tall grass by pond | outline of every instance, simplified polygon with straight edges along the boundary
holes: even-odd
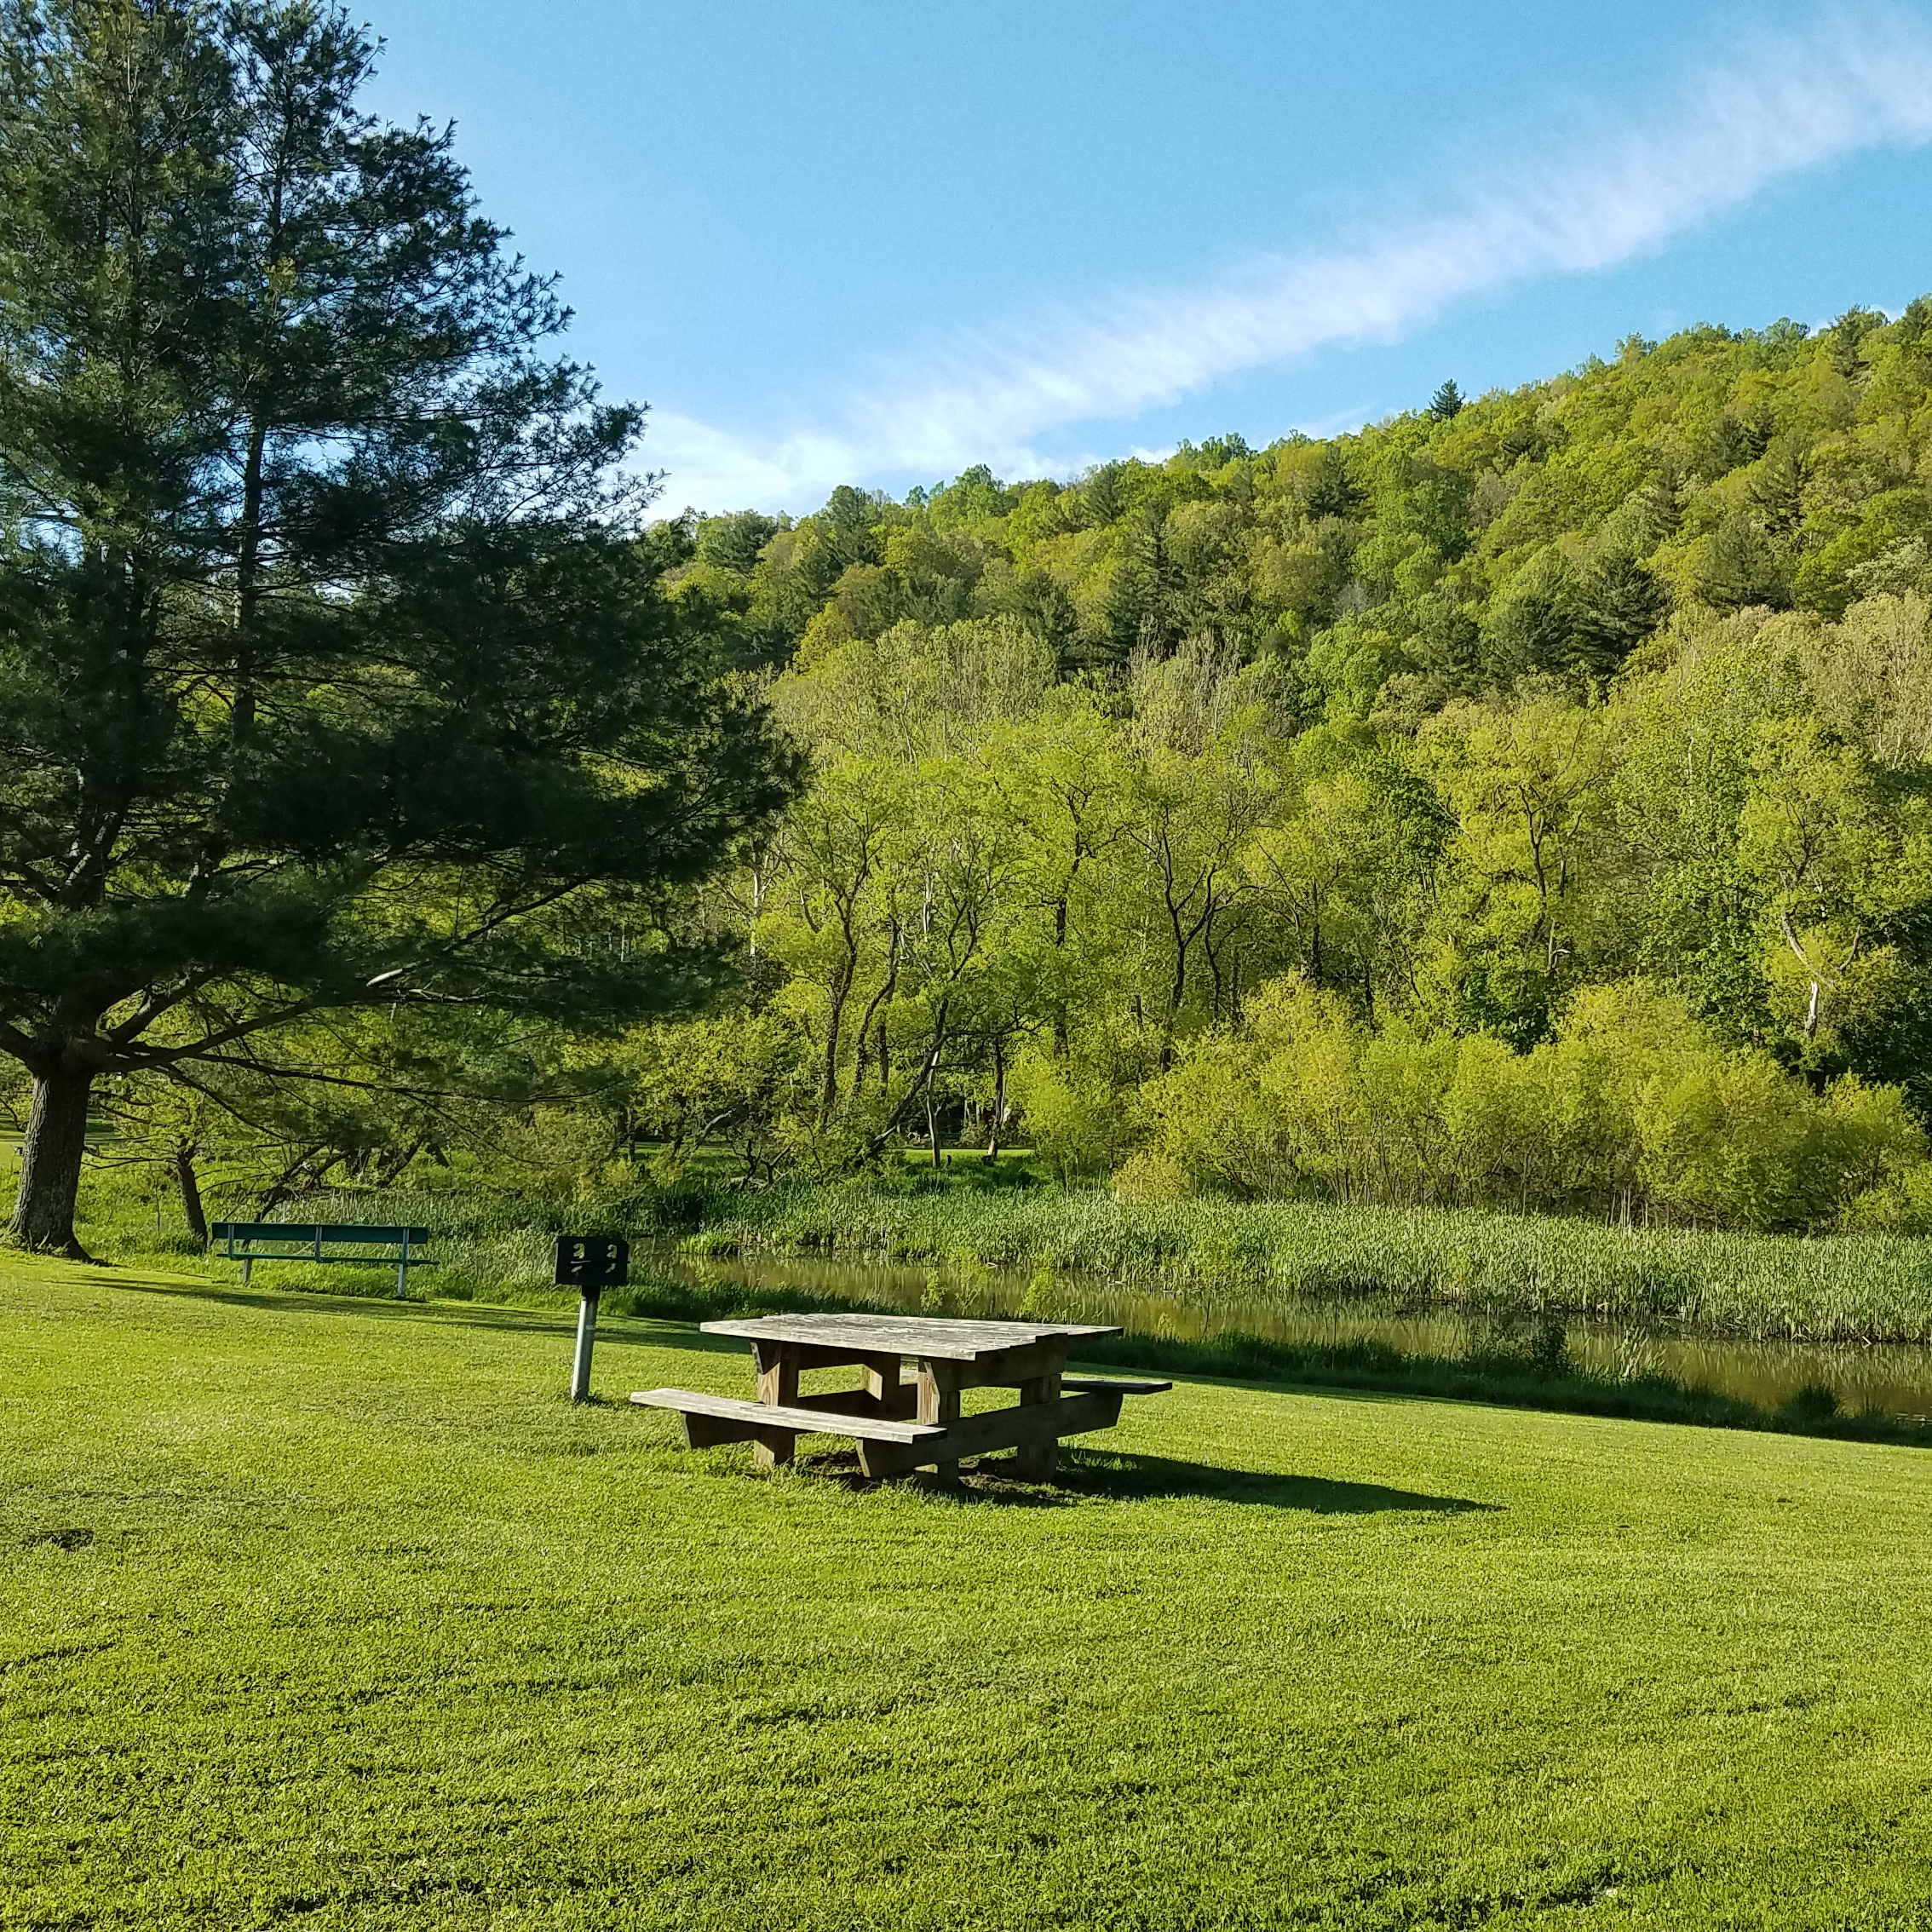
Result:
[[[697,1182],[566,1203],[463,1187],[359,1191],[313,1198],[283,1210],[288,1218],[415,1222],[432,1228],[437,1264],[423,1285],[435,1296],[494,1300],[549,1280],[553,1234],[570,1227],[677,1241],[692,1255],[814,1254],[965,1269],[1023,1269],[1038,1279],[1044,1309],[1061,1274],[1154,1289],[1188,1302],[1306,1303],[1326,1297],[1375,1297],[1410,1307],[1442,1305],[1528,1319],[1551,1313],[1722,1336],[1826,1343],[1932,1342],[1932,1239],[1875,1234],[1805,1238],[1678,1229],[1628,1229],[1578,1219],[1480,1211],[1203,1199],[1168,1203],[1124,1202],[1101,1190],[957,1185],[913,1192],[888,1186],[789,1184],[753,1193]],[[136,1222],[104,1214],[89,1230],[104,1252],[131,1256],[189,1244],[153,1240]],[[345,1290],[364,1271],[369,1293],[386,1292],[393,1274],[337,1268],[331,1284]]]
[[[1365,1296],[1529,1314],[1561,1313],[1742,1337],[1832,1342],[1932,1342],[1932,1239],[1876,1235],[1808,1238],[1617,1228],[1573,1219],[1453,1210],[1404,1210],[1213,1199],[1154,1204],[1122,1201],[1103,1192],[963,1188],[919,1193],[852,1187],[788,1187],[715,1200],[686,1250],[708,1254],[814,1252],[971,1268],[1031,1268],[1045,1282],[1061,1270],[1155,1286],[1182,1299],[1239,1294],[1249,1302]]]
[[[290,1203],[285,1218],[427,1224],[437,1264],[422,1286],[435,1296],[494,1300],[549,1281],[553,1235],[565,1228],[626,1233],[635,1240],[676,1240],[693,1256],[812,1254],[963,1269],[1021,1269],[1038,1279],[1044,1308],[1060,1274],[1159,1291],[1184,1302],[1307,1303],[1326,1297],[1373,1297],[1408,1307],[1445,1306],[1522,1319],[1552,1314],[1759,1340],[1932,1343],[1932,1239],[1880,1234],[1808,1237],[1619,1228],[1578,1219],[1465,1210],[1417,1210],[1213,1199],[1165,1203],[1123,1201],[1105,1192],[982,1183],[992,1176],[975,1163],[969,1183],[912,1191],[888,1185],[787,1185],[745,1193],[703,1180],[567,1201],[457,1185],[348,1191]],[[112,1185],[89,1188],[83,1236],[106,1258],[183,1256],[199,1249],[185,1233],[150,1231],[147,1211]],[[333,1268],[331,1286],[386,1293],[390,1271]]]

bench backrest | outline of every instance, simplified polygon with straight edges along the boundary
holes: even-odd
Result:
[[[364,1224],[314,1224],[219,1222],[211,1225],[211,1239],[226,1244],[267,1242],[299,1243],[312,1249],[318,1245],[383,1245],[405,1248],[426,1244],[431,1233],[427,1228],[375,1226]]]

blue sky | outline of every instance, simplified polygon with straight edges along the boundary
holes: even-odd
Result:
[[[1344,8],[1294,0],[744,0],[727,5],[637,0],[375,0],[371,24],[388,43],[373,105],[392,116],[453,118],[486,213],[510,227],[532,265],[560,269],[577,318],[569,342],[617,395],[652,404],[647,459],[668,473],[659,508],[810,509],[840,480],[900,492],[985,460],[1003,476],[1072,473],[1092,461],[1235,430],[1257,446],[1296,428],[1328,433],[1420,404],[1446,375],[1471,394],[1553,374],[1636,331],[1653,337],[1695,321],[1826,320],[1856,302],[1895,309],[1932,285],[1932,2],[1884,6],[1371,0]]]

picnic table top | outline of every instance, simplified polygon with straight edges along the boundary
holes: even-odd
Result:
[[[819,1314],[709,1321],[699,1325],[703,1332],[738,1337],[747,1340],[789,1343],[878,1354],[969,1361],[1052,1338],[1072,1340],[1119,1334],[1119,1326],[1038,1322],[973,1320],[927,1316],[894,1316],[865,1314]]]

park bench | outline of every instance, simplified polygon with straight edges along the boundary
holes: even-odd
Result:
[[[632,1403],[679,1412],[691,1448],[750,1440],[756,1463],[768,1467],[792,1461],[799,1435],[824,1434],[856,1440],[863,1473],[876,1477],[932,1466],[943,1477],[955,1476],[959,1458],[1007,1448],[1018,1450],[1017,1473],[1032,1481],[1051,1477],[1060,1439],[1116,1425],[1125,1397],[1163,1393],[1169,1382],[1066,1376],[1062,1368],[1072,1342],[1120,1331],[1083,1325],[837,1314],[773,1317],[703,1324],[704,1331],[740,1337],[754,1346],[758,1399],[744,1400],[675,1388],[635,1392]],[[801,1371],[851,1366],[864,1367],[867,1379],[862,1388],[802,1395],[797,1386]],[[1016,1389],[1018,1405],[962,1415],[961,1392],[984,1386]],[[901,1368],[908,1358],[917,1365],[910,1377]]]
[[[301,1261],[316,1263],[395,1264],[397,1298],[405,1298],[408,1268],[434,1264],[418,1251],[430,1239],[428,1228],[359,1224],[316,1224],[222,1222],[213,1224],[210,1233],[226,1259],[242,1261],[244,1284],[250,1281],[254,1261]]]

